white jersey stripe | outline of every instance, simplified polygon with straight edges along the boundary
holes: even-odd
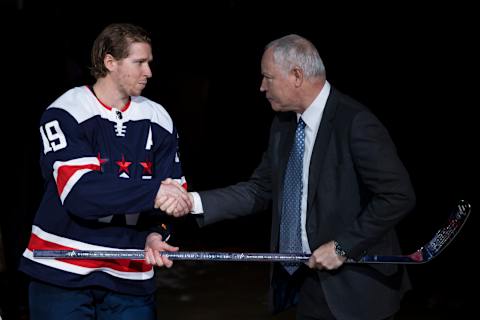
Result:
[[[43,230],[35,224],[32,228],[32,233],[44,240],[50,242],[55,243],[62,246],[74,248],[78,250],[104,250],[108,251],[113,250],[120,250],[117,248],[115,248],[95,245],[63,237],[53,234],[47,232]],[[121,249],[124,250],[139,250],[137,249]]]
[[[91,167],[96,167],[100,168],[99,158],[93,157],[84,157],[82,158],[74,159],[67,161],[56,161],[53,166],[53,175],[57,185],[57,188],[60,194],[60,199],[63,205],[65,199],[74,186],[83,175],[91,171],[93,171]],[[62,168],[64,172],[62,177]]]
[[[63,189],[61,194],[60,195],[60,199],[63,205],[65,199],[76,183],[83,175],[93,170],[89,169],[80,169],[82,170],[77,170],[68,180]]]

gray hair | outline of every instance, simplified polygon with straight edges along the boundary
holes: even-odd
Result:
[[[308,40],[296,34],[291,34],[272,41],[265,47],[265,50],[272,48],[275,62],[282,67],[282,68],[286,75],[292,68],[296,66],[302,69],[306,78],[325,76],[325,68],[322,59],[321,59],[317,50],[313,44]]]

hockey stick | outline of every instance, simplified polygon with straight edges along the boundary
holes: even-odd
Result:
[[[364,263],[368,264],[379,263],[404,264],[422,264],[430,261],[441,253],[451,242],[460,231],[471,211],[471,206],[468,202],[461,200],[450,215],[446,225],[440,229],[430,241],[419,249],[408,255],[383,256],[379,255],[365,256],[359,260],[347,259],[346,263]],[[306,254],[262,253],[238,253],[216,252],[161,252],[162,255],[174,260],[194,260],[217,261],[246,261],[269,262],[303,262],[308,261],[310,255]],[[34,258],[89,259],[144,259],[144,250],[119,250],[109,251],[87,250],[33,250]]]
[[[464,200],[460,200],[455,208],[451,213],[446,224],[440,229],[439,229],[431,240],[423,246],[414,252],[408,255],[388,256],[381,256],[377,255],[369,256],[365,256],[360,259],[359,263],[383,263],[406,264],[422,264],[430,261],[441,253],[453,240],[457,236],[471,212],[471,204]]]

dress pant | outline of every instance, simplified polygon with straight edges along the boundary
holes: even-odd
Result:
[[[295,306],[296,312],[296,320],[342,320],[336,318],[331,311],[327,303],[317,272],[303,265],[291,276],[281,265],[277,264],[274,268],[274,280],[272,284],[274,291],[274,314]],[[383,320],[394,320],[394,316],[391,316]],[[347,303],[345,307],[348,307]]]

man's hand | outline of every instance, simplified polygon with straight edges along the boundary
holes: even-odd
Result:
[[[158,266],[160,267],[164,266],[168,268],[172,267],[173,261],[164,256],[160,255],[159,251],[165,251],[174,252],[179,250],[179,248],[170,245],[162,240],[162,236],[157,233],[150,233],[147,237],[145,245],[145,263]]]
[[[187,214],[191,211],[193,205],[190,197],[185,189],[177,182],[172,179],[168,178],[169,179],[163,180],[155,199],[154,207],[163,211],[169,215],[173,215],[175,217],[179,217],[183,216]]]
[[[339,268],[345,262],[346,258],[336,254],[335,249],[334,241],[329,241],[316,249],[312,254],[307,264],[311,268],[324,269],[331,270]]]

